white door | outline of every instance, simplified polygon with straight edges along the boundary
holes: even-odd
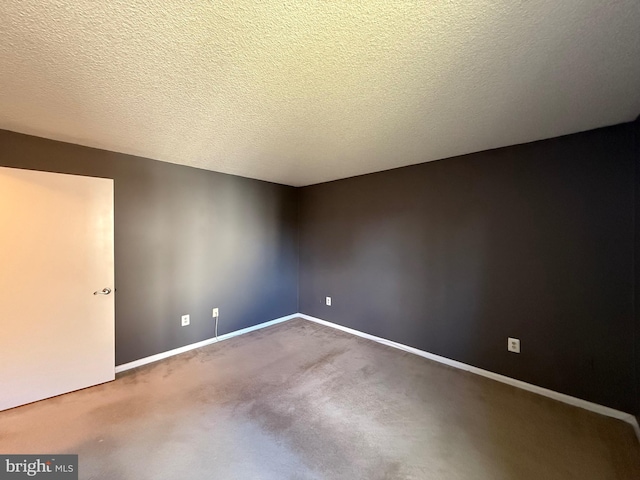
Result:
[[[0,410],[6,409],[112,380],[115,368],[114,347],[114,293],[109,293],[114,287],[113,218],[113,180],[24,170],[0,167]]]

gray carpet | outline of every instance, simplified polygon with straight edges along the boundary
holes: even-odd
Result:
[[[565,479],[640,479],[640,448],[630,425],[448,367],[299,318],[121,374],[114,382],[0,413],[0,453],[79,453],[81,479],[125,479],[199,479],[492,479],[544,480]]]

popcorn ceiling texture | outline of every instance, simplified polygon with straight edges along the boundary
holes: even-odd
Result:
[[[637,0],[425,1],[373,0],[342,2],[313,1],[113,0],[1,0],[0,5],[0,128],[218,171],[299,186],[565,134],[632,120],[640,113],[640,4]]]

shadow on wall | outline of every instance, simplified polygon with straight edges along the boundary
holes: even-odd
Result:
[[[146,298],[159,327],[153,330],[158,345],[190,343],[213,336],[215,330],[210,310],[217,306],[221,311],[219,335],[282,316],[282,310],[271,308],[284,300],[289,302],[288,312],[292,314],[296,307],[290,300],[295,299],[297,242],[294,205],[289,203],[294,190],[288,189],[288,194],[277,194],[281,187],[255,182],[221,175],[225,181],[211,181],[211,172],[195,171],[187,173],[174,171],[163,178],[151,179],[150,196],[144,205],[144,213],[134,214],[139,220],[142,216],[147,220],[136,222],[132,217],[129,225],[144,251],[138,251],[132,261],[143,260],[146,266],[138,277],[137,299]],[[181,312],[194,314],[200,326],[192,330],[171,328]],[[131,210],[122,215],[132,215]]]
[[[116,211],[116,232],[122,243],[116,243],[116,271],[119,297],[116,302],[119,325],[126,325],[117,336],[120,363],[214,337],[213,307],[220,308],[219,335],[293,313],[297,310],[297,250],[295,189],[237,177],[145,160],[144,167],[139,173],[147,187],[140,189],[141,183],[124,176],[127,191],[115,190],[124,203]],[[180,328],[178,320],[185,313],[192,315],[190,328]]]

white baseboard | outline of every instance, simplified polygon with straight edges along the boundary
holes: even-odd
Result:
[[[223,335],[219,335],[217,339],[215,337],[157,354],[134,361],[125,364],[119,365],[115,367],[115,373],[119,373],[176,355],[198,348],[202,347],[237,336],[295,318],[299,318],[300,314],[292,314],[243,329],[228,333]]]
[[[531,384],[447,358],[379,337],[304,314],[299,314],[296,316],[304,319],[337,329],[395,348],[456,368],[466,371],[528,391],[565,403],[597,413],[624,421],[632,425],[640,442],[640,427],[634,415],[581,399]]]

